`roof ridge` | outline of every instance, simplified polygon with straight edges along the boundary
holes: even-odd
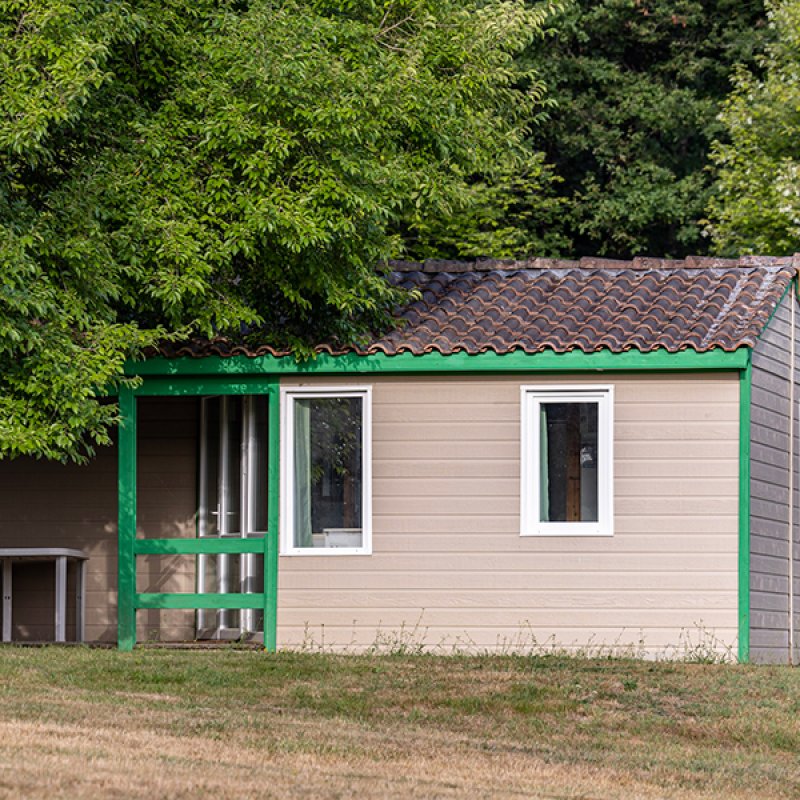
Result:
[[[628,260],[589,256],[573,259],[535,257],[526,259],[502,259],[480,258],[471,261],[440,259],[427,259],[421,262],[397,260],[390,260],[387,265],[395,272],[453,273],[464,272],[575,269],[635,270],[640,271],[663,269],[678,270],[727,269],[765,267],[785,267],[800,268],[800,253],[793,256],[755,256],[747,255],[736,258],[688,255],[684,260],[645,256],[638,256]]]

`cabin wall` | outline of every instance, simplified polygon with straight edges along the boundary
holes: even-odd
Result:
[[[281,381],[283,386],[373,385],[373,554],[368,556],[282,555],[279,566],[278,639],[280,646],[322,646],[342,649],[381,646],[504,650],[543,647],[628,649],[653,656],[685,656],[709,647],[736,655],[737,621],[739,393],[737,373],[649,374],[394,377],[380,376]],[[613,537],[520,537],[520,385],[611,384],[615,387],[615,528]]]
[[[322,646],[345,650],[375,646],[518,650],[544,647],[625,649],[653,656],[683,656],[708,647],[735,649],[737,628],[738,454],[738,382],[736,374],[625,374],[522,376],[359,376],[283,381],[283,385],[373,386],[373,554],[369,556],[281,556],[279,565],[278,646]],[[615,529],[612,538],[520,537],[520,385],[611,384],[615,389]],[[115,448],[108,448],[83,467],[22,460],[0,463],[0,540],[4,547],[35,544],[83,548],[90,553],[87,599],[87,640],[112,641],[116,638],[117,531],[116,520],[117,465]],[[196,504],[197,399],[139,400],[139,531],[148,537],[193,536]],[[15,580],[15,639],[52,639],[52,598],[46,567],[32,568]],[[194,558],[139,559],[139,591],[191,591],[194,586]],[[137,640],[191,638],[194,633],[194,612],[139,611]]]
[[[86,598],[86,640],[116,642],[117,572],[117,447],[100,448],[95,458],[85,465],[62,464],[23,458],[0,462],[0,547],[66,547],[86,550],[89,555]],[[139,401],[138,494],[139,531],[148,537],[194,535],[196,473],[197,400],[165,400],[145,398]],[[20,641],[47,641],[53,639],[53,564],[15,563],[13,580],[14,598],[13,639]],[[194,585],[194,559],[164,558],[139,559],[139,591],[191,591]],[[138,640],[194,638],[194,614],[186,611],[140,611],[138,615]],[[74,638],[74,575],[70,566],[68,589],[68,638]]]
[[[791,291],[780,305],[753,352],[752,368],[751,440],[750,593],[751,615],[750,621],[751,659],[763,663],[789,663],[790,557],[794,559],[794,595],[795,663],[800,655],[800,538],[797,533],[800,522],[800,471],[797,411],[800,394],[800,353],[794,352],[794,415],[790,414],[792,370],[792,304],[797,317],[797,301]],[[793,430],[793,475],[789,475],[790,419],[794,419]],[[791,510],[792,530],[790,535],[790,487],[794,487]]]

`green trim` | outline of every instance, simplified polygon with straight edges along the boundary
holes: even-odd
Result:
[[[130,362],[126,367],[126,374],[146,376],[186,376],[355,373],[536,372],[612,370],[715,370],[745,368],[749,358],[749,351],[746,347],[730,352],[715,349],[703,352],[684,350],[673,353],[658,349],[647,353],[634,350],[617,353],[606,350],[588,353],[577,350],[561,353],[548,351],[532,354],[516,351],[501,355],[491,351],[474,355],[461,352],[448,355],[433,352],[418,356],[406,353],[391,356],[381,353],[363,356],[351,354],[336,356],[321,354],[311,360],[299,362],[293,357],[260,356],[256,357],[239,356],[168,359],[158,358],[142,362]],[[140,394],[147,392],[148,382],[136,392]]]
[[[134,597],[136,589],[136,562],[134,548],[136,532],[137,499],[136,495],[137,425],[136,399],[129,387],[121,387],[119,395],[119,410],[120,414],[118,460],[118,648],[123,651],[133,650],[136,637],[136,619]]]
[[[202,608],[217,609],[238,609],[259,608],[263,607],[265,600],[265,595],[260,593],[249,593],[245,594],[231,593],[144,593],[135,595],[135,603],[137,608],[144,609],[198,609]]]
[[[265,579],[264,592],[264,618],[263,628],[265,649],[273,653],[277,647],[278,562],[280,501],[280,399],[279,384],[273,383],[270,387],[268,411],[268,517],[267,524],[268,532],[265,543],[264,574]]]
[[[230,554],[263,554],[265,550],[264,540],[260,538],[241,539],[227,538],[222,539],[210,538],[187,539],[183,538],[173,538],[171,539],[137,539],[134,546],[134,550],[137,555],[163,555]]]
[[[739,422],[739,488],[738,583],[738,660],[742,663],[748,663],[750,655],[750,512],[751,490],[750,482],[751,460],[751,406],[752,366],[749,360],[747,366],[740,371]]]
[[[264,643],[267,650],[276,650],[278,555],[280,411],[278,382],[274,378],[265,380],[262,376],[230,377],[210,375],[198,382],[191,377],[165,378],[149,378],[136,388],[125,386],[119,388],[120,425],[119,430],[118,523],[119,537],[118,580],[118,648],[124,651],[131,651],[136,643],[136,610],[141,609],[197,609],[201,608],[232,609],[260,608],[264,610]],[[193,396],[210,394],[266,394],[269,398],[269,442],[268,531],[263,538],[235,539],[200,538],[136,539],[136,456],[137,396]],[[264,591],[260,593],[136,593],[136,558],[140,555],[189,555],[222,554],[264,554]]]

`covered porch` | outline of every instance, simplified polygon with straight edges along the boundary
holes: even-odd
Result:
[[[124,386],[118,392],[121,420],[118,437],[118,598],[117,643],[120,650],[131,650],[137,642],[137,612],[147,610],[196,610],[195,636],[210,638],[262,638],[265,648],[276,649],[279,492],[280,406],[278,380],[260,376],[224,377],[147,377],[134,387]],[[180,531],[149,530],[138,518],[138,406],[144,398],[195,398],[198,410],[196,535],[188,536]],[[161,563],[161,557],[184,557],[195,564],[194,591],[140,591],[141,577],[140,563],[146,559]],[[153,585],[152,567],[148,584]]]

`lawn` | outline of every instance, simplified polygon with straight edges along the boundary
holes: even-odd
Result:
[[[100,648],[0,648],[0,797],[27,798],[318,798],[449,797],[636,798],[800,798],[800,670],[541,656],[346,656],[288,652],[275,655],[233,647],[209,651],[140,648],[130,655]]]

